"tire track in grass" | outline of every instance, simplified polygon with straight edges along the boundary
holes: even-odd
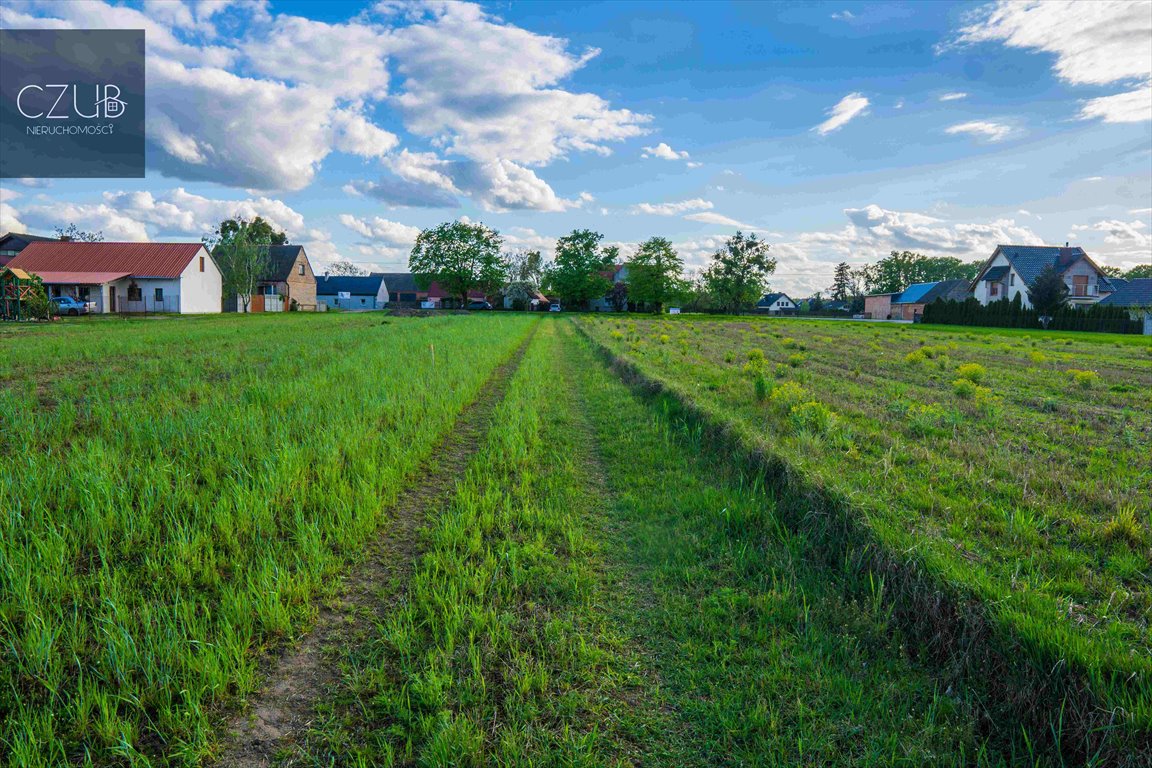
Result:
[[[411,481],[411,490],[397,500],[389,526],[367,545],[364,558],[346,578],[337,599],[322,607],[313,629],[265,672],[263,688],[249,700],[246,710],[234,716],[227,724],[227,738],[217,764],[223,768],[265,768],[290,747],[312,722],[316,702],[339,678],[339,667],[326,655],[326,649],[364,631],[373,619],[405,600],[406,584],[419,553],[419,534],[425,522],[452,498],[457,482],[482,443],[489,422],[537,332],[535,328],[506,361],[495,370],[474,401],[464,409],[456,423]]]

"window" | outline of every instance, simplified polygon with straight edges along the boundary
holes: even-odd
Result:
[[[128,288],[128,301],[142,301],[142,290],[137,284],[131,283]]]
[[[1011,273],[1009,277],[1010,277],[1009,284],[1014,286],[1015,282],[1015,273]]]
[[[992,281],[989,285],[989,293],[990,297],[995,297],[999,295],[1000,284]]]
[[[304,276],[306,274],[305,265],[302,261],[298,267],[298,273],[300,276]]]
[[[1073,295],[1078,296],[1084,296],[1088,295],[1088,275],[1074,275],[1072,279]]]
[[[90,290],[88,286],[80,286],[77,291],[79,298],[85,301],[89,300],[90,294]]]
[[[204,273],[205,269],[205,257],[200,255],[199,260],[199,271]]]
[[[159,287],[154,289],[154,301],[157,303],[162,303],[164,300],[163,288]]]

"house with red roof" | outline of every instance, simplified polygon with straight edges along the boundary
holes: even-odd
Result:
[[[51,297],[72,296],[80,300],[95,302],[99,313],[220,313],[222,306],[222,279],[220,271],[209,253],[201,243],[167,243],[41,241],[28,243],[7,265],[40,276]]]

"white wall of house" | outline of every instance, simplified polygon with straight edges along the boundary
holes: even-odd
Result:
[[[798,307],[787,297],[780,297],[772,303],[772,305],[768,307],[768,311],[771,313],[794,310]]]
[[[222,309],[222,275],[207,250],[202,247],[192,259],[180,276],[176,290],[179,297],[178,311],[182,313],[220,313]],[[201,258],[204,266],[201,272]]]
[[[1101,297],[1099,287],[1099,272],[1087,261],[1081,258],[1063,273],[1064,280],[1069,290],[1069,298],[1077,303],[1096,303]],[[1081,287],[1077,288],[1077,278],[1083,278],[1078,282]]]

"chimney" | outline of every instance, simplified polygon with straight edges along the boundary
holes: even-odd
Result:
[[[1066,241],[1065,246],[1065,248],[1068,248],[1070,244],[1069,241]]]
[[[72,237],[67,235],[64,235],[60,237],[60,241],[63,242],[70,242],[72,241]]]

